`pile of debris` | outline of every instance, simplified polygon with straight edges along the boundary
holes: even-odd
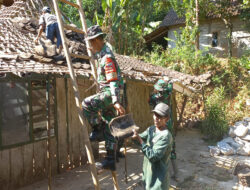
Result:
[[[209,146],[210,150],[210,154],[213,156],[216,156],[220,154],[227,155],[231,155],[236,154],[245,156],[249,156],[250,154],[250,118],[248,117],[241,121],[235,123],[233,127],[232,125],[229,130],[228,137],[224,139],[217,143],[217,146]]]

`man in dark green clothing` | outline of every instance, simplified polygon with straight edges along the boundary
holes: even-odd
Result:
[[[172,141],[173,141],[171,133],[168,130],[166,124],[170,117],[170,110],[168,105],[164,103],[158,103],[152,112],[154,113],[153,117],[154,121],[154,125],[150,127],[142,133],[138,135],[138,134],[135,130],[132,138],[138,142],[144,155],[143,170],[143,177],[142,179],[146,190],[169,190],[169,166],[170,156],[172,145]]]
[[[88,36],[87,40],[89,40],[91,46],[91,50],[95,55],[96,60],[97,58],[97,80],[100,91],[96,94],[91,96],[84,99],[82,103],[83,112],[85,116],[88,120],[93,129],[92,133],[90,135],[90,141],[102,141],[100,133],[104,135],[105,145],[107,151],[107,155],[101,163],[97,163],[97,167],[101,169],[106,169],[115,170],[115,156],[117,147],[117,143],[114,137],[112,136],[108,125],[111,119],[115,117],[117,112],[121,115],[125,114],[125,110],[122,105],[122,100],[123,80],[121,76],[121,72],[119,66],[116,61],[115,57],[111,50],[104,41],[104,34],[99,26],[96,25],[89,28],[87,32]]]
[[[168,129],[171,133],[173,138],[173,144],[171,154],[171,162],[173,169],[173,174],[172,178],[176,180],[177,181],[179,181],[178,174],[178,170],[176,161],[177,155],[176,157],[175,144],[175,138],[173,126],[172,112],[171,109],[171,96],[173,88],[173,83],[169,80],[170,79],[166,77],[163,79],[158,80],[154,86],[154,91],[151,95],[149,100],[149,104],[154,108],[158,103],[162,102],[170,106],[170,118],[166,124],[168,128]]]

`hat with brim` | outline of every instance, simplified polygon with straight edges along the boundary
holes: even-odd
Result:
[[[157,104],[153,110],[152,111],[152,112],[157,114],[161,116],[161,117],[165,117],[169,116],[170,112],[169,114],[170,110],[169,112],[169,106],[167,104],[160,102],[162,103]]]
[[[105,35],[99,25],[93,25],[95,26],[90,26],[92,27],[88,28],[87,33],[87,38],[86,36],[85,40],[89,40],[97,38],[98,36]]]

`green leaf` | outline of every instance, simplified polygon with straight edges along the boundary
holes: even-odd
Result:
[[[106,7],[107,9],[107,4],[106,0],[102,0],[102,8],[105,13]]]

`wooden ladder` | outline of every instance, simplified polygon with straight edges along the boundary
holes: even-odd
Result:
[[[66,0],[53,0],[54,10],[55,8],[55,13],[57,17],[58,24],[62,41],[62,43],[66,58],[73,87],[74,91],[76,104],[78,112],[79,119],[83,128],[83,137],[87,154],[88,159],[90,166],[93,183],[95,187],[95,190],[100,190],[100,186],[99,181],[97,175],[97,170],[95,166],[95,163],[92,149],[88,134],[87,128],[87,124],[80,106],[80,98],[78,85],[76,79],[76,75],[73,68],[72,64],[72,60],[71,57],[81,58],[85,59],[89,59],[91,64],[92,74],[94,78],[95,83],[97,83],[96,78],[97,75],[96,72],[95,64],[92,52],[90,50],[90,45],[88,40],[86,40],[86,44],[88,55],[89,56],[83,55],[70,54],[66,40],[66,37],[64,32],[64,28],[69,29],[78,33],[85,34],[85,38],[87,35],[87,26],[81,0],[76,0],[77,4],[71,2]],[[64,24],[61,17],[61,13],[58,5],[58,1],[60,1],[78,9],[83,30],[78,29],[78,28],[67,25]],[[116,190],[120,190],[117,180],[117,176],[115,171],[112,171],[112,176],[114,184],[114,189]]]

